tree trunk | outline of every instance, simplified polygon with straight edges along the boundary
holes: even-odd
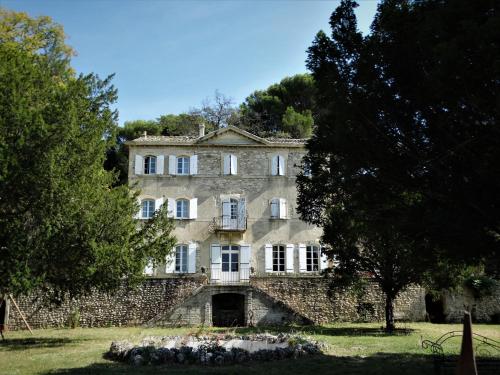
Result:
[[[388,294],[386,294],[385,314],[386,322],[386,332],[391,333],[393,332],[395,328],[394,319],[394,297]]]

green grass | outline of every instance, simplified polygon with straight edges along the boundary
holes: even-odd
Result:
[[[328,344],[329,348],[325,355],[288,360],[259,363],[251,362],[244,365],[216,367],[182,366],[178,365],[148,366],[137,368],[107,360],[103,356],[113,340],[127,340],[138,342],[144,337],[152,335],[180,335],[197,332],[198,328],[181,328],[175,329],[135,327],[131,328],[57,329],[35,330],[33,335],[26,331],[6,332],[6,341],[0,342],[0,374],[10,375],[23,374],[195,374],[263,374],[267,375],[290,374],[419,374],[426,372],[433,374],[433,361],[429,351],[421,349],[421,338],[435,340],[443,334],[449,331],[462,329],[461,325],[436,325],[428,323],[411,323],[406,325],[410,333],[399,332],[394,335],[386,335],[380,329],[380,324],[342,324],[318,327],[288,328],[292,330],[300,330],[316,339]],[[474,332],[500,341],[500,325],[478,325],[473,325]],[[452,338],[446,345],[450,353],[459,353],[460,338]],[[486,373],[500,373],[500,352],[495,362]],[[257,329],[238,329],[237,332],[260,331]],[[272,328],[260,330],[273,332]]]

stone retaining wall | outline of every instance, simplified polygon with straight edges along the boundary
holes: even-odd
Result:
[[[449,291],[443,291],[441,298],[443,305],[443,312],[446,322],[462,322],[464,309],[470,311],[473,321],[480,322],[487,322],[500,323],[500,283],[497,283],[497,287],[492,291],[491,295],[484,296],[480,298],[476,298],[471,290],[465,287],[460,293],[453,293]]]
[[[68,326],[74,311],[79,313],[79,325],[83,327],[94,327],[149,324],[156,325],[189,325],[206,324],[210,317],[205,317],[210,306],[214,286],[204,287],[207,281],[206,277],[168,278],[148,279],[136,289],[123,288],[113,295],[97,293],[75,300],[65,302],[62,306],[49,308],[42,304],[43,299],[34,297],[19,298],[18,303],[32,328],[57,327]],[[377,285],[369,281],[365,283],[363,288],[354,290],[335,290],[330,287],[328,279],[321,277],[254,277],[246,288],[254,289],[251,306],[244,307],[250,310],[255,324],[267,322],[287,322],[295,316],[302,316],[317,324],[338,321],[382,321],[384,317],[384,297]],[[416,321],[425,320],[425,292],[421,287],[411,286],[397,300],[395,306],[395,315],[397,319]],[[24,325],[17,311],[11,306],[9,324],[10,329],[25,329]],[[227,286],[225,292],[238,287]]]
[[[146,324],[150,321],[154,321],[156,316],[172,308],[187,298],[206,283],[206,277],[194,277],[190,278],[147,279],[138,288],[132,289],[124,287],[112,295],[97,292],[79,299],[68,301],[57,307],[48,307],[43,304],[43,296],[22,297],[17,299],[18,305],[23,312],[32,328],[61,327],[68,325],[73,312],[78,311],[79,315],[79,325],[83,327],[98,327]],[[10,329],[25,329],[24,323],[15,308],[11,305],[8,325]]]
[[[251,283],[254,287],[266,293],[277,300],[283,301],[290,308],[314,322],[319,324],[337,321],[383,321],[385,317],[385,298],[378,285],[370,281],[366,281],[362,288],[350,289],[336,289],[332,288],[328,279],[315,277],[305,278],[288,278],[268,277],[266,278],[252,278]],[[418,321],[425,320],[426,315],[425,302],[425,290],[418,286],[411,286],[395,300],[395,319]]]

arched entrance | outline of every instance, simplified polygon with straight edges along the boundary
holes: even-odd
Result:
[[[245,297],[243,294],[231,293],[222,293],[220,294],[216,294],[212,296],[212,322],[214,326],[222,327],[239,326],[245,325],[244,312]]]

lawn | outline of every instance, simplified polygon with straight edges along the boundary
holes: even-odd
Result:
[[[6,332],[6,340],[0,343],[0,374],[10,375],[21,374],[194,374],[202,373],[215,374],[295,374],[411,374],[434,373],[432,357],[429,352],[421,348],[421,337],[435,340],[441,335],[449,331],[462,329],[461,325],[438,325],[427,323],[412,323],[405,325],[409,332],[399,332],[394,335],[387,335],[380,331],[380,324],[342,324],[318,327],[288,328],[301,331],[315,339],[326,343],[330,346],[325,355],[278,361],[259,363],[251,362],[244,365],[216,367],[183,366],[175,365],[135,367],[110,361],[102,357],[113,340],[130,340],[136,342],[149,335],[180,335],[197,332],[198,328],[177,328],[173,329],[133,327],[129,328],[57,329],[35,330],[33,335],[26,331]],[[478,325],[473,325],[473,331],[500,342],[500,325]],[[483,374],[500,374],[500,353],[496,353],[498,362],[489,363]],[[460,338],[454,338],[446,342],[450,352],[459,352]],[[275,332],[273,328],[263,329],[242,329],[236,332],[261,331]],[[211,331],[224,331],[218,328]]]

